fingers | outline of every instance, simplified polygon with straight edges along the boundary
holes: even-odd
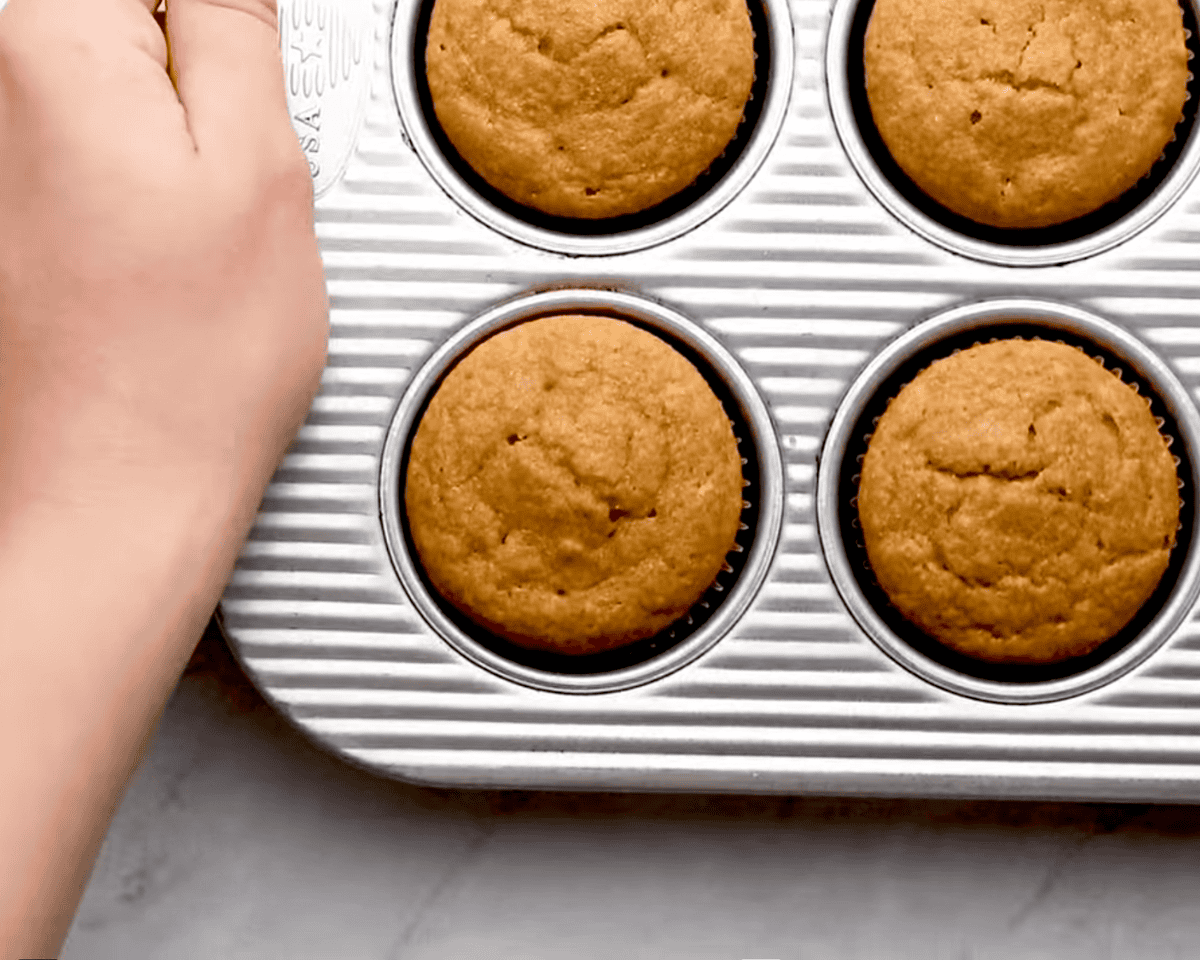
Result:
[[[10,55],[17,56],[29,66],[31,75],[40,78],[39,88],[75,88],[69,102],[85,102],[90,95],[99,97],[112,96],[114,89],[127,90],[126,84],[144,82],[149,64],[141,54],[164,69],[168,59],[163,33],[150,14],[157,0],[11,0],[4,9]],[[170,93],[164,81],[162,94]]]
[[[280,149],[298,149],[288,114],[274,0],[168,0],[167,21],[171,47],[171,61],[179,93],[198,152],[225,155],[240,165],[276,155]]]

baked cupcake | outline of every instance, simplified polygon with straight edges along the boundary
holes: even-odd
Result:
[[[864,55],[867,94],[875,124],[894,160],[918,187],[949,210],[985,225],[1003,228],[1037,228],[1063,223],[1095,210],[1123,194],[1149,173],[1181,122],[1190,70],[1179,0],[876,0],[866,35]]]
[[[1042,341],[1006,340],[975,347],[931,364],[899,392],[879,421],[864,459],[858,495],[859,516],[869,561],[878,583],[901,614],[928,634],[964,654],[994,662],[1046,663],[1086,654],[1124,627],[1152,594],[1167,567],[1178,524],[1180,504],[1174,460],[1145,399],[1078,348]]]
[[[489,184],[518,203],[552,215],[571,218],[611,218],[648,209],[686,188],[719,157],[736,134],[754,78],[753,32],[744,0],[437,0],[431,15],[426,52],[427,81],[438,121],[458,153]]]
[[[431,583],[458,610],[493,633],[525,647],[575,654],[598,652],[656,634],[685,614],[714,582],[735,542],[743,506],[741,460],[731,426],[718,398],[692,364],[660,338],[628,323],[602,316],[555,316],[525,322],[483,341],[452,369],[433,396],[412,441],[404,494],[411,539]]]

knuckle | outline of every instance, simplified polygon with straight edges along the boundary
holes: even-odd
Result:
[[[253,164],[220,178],[232,204],[231,209],[239,210],[240,215],[254,218],[278,214],[301,213],[310,216],[314,201],[314,186],[307,160],[296,144],[286,142],[281,145],[277,143],[260,148]]]
[[[307,209],[312,207],[314,200],[314,184],[307,159],[297,147],[283,152],[270,177],[271,191],[281,202],[298,205]]]

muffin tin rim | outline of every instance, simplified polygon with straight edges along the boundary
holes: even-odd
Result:
[[[1140,636],[1093,668],[1063,679],[1023,684],[1003,683],[965,675],[926,658],[891,630],[859,587],[842,541],[838,513],[840,505],[839,478],[850,435],[866,405],[890,374],[901,364],[944,337],[976,329],[986,338],[989,322],[1032,320],[1096,341],[1139,368],[1140,377],[1152,385],[1177,422],[1182,435],[1176,438],[1194,454],[1200,447],[1200,416],[1189,394],[1165,362],[1153,349],[1113,322],[1075,306],[1043,299],[1011,297],[977,301],[956,306],[917,323],[881,349],[852,381],[838,405],[822,446],[816,481],[816,517],[820,546],[836,589],[852,618],[883,653],[919,678],[952,693],[978,700],[1015,705],[1060,701],[1093,692],[1140,666],[1165,644],[1193,610],[1200,592],[1200,510],[1193,517],[1192,544],[1174,591]]]
[[[784,509],[784,470],[778,435],[768,408],[753,381],[727,349],[697,323],[664,304],[623,290],[576,286],[521,294],[495,305],[456,329],[424,362],[407,385],[386,433],[378,476],[379,510],[388,556],[407,598],[435,634],[460,654],[491,673],[524,686],[554,693],[610,693],[644,685],[672,674],[706,653],[737,625],[758,594],[772,567],[782,532]],[[633,666],[605,673],[575,675],[554,673],[518,664],[481,645],[453,623],[423,584],[417,560],[411,555],[403,534],[401,465],[408,441],[428,396],[445,373],[474,345],[504,329],[538,317],[574,311],[597,312],[628,318],[682,341],[706,360],[736,398],[759,453],[760,489],[752,493],[759,501],[759,524],[751,539],[744,568],[712,616],[692,634],[664,652]]]
[[[795,29],[789,0],[759,0],[769,27],[772,62],[762,111],[742,153],[729,171],[695,202],[649,226],[618,234],[579,236],[547,230],[500,210],[464,182],[442,151],[425,122],[417,90],[416,59],[409,55],[416,39],[416,28],[425,0],[398,0],[393,10],[390,28],[388,74],[404,137],[441,192],[457,207],[484,226],[524,245],[547,252],[576,257],[601,257],[639,252],[678,239],[703,225],[737,198],[749,186],[769,156],[784,127],[796,83]]]
[[[1152,194],[1128,214],[1095,232],[1068,242],[1024,247],[1004,245],[970,237],[940,223],[913,206],[880,170],[863,138],[852,107],[847,78],[847,65],[854,54],[849,48],[852,24],[859,7],[869,0],[834,0],[824,50],[824,77],[828,104],[836,136],[856,176],[893,219],[925,240],[949,252],[989,264],[1013,267],[1041,267],[1061,265],[1093,257],[1121,246],[1151,226],[1180,200],[1200,172],[1200,130],[1193,128],[1177,159]],[[1195,17],[1200,20],[1199,0],[1178,0],[1190,7]]]

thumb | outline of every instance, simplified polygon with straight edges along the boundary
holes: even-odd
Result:
[[[276,0],[167,0],[167,27],[170,40],[172,72],[198,153],[223,156],[237,164],[251,163],[258,157],[277,155],[278,148],[295,148],[296,139],[288,114],[277,22]]]

